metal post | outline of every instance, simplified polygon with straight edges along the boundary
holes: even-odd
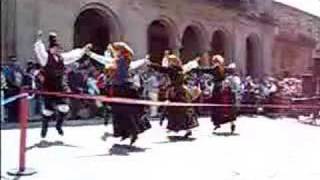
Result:
[[[27,134],[28,120],[29,112],[28,101],[28,97],[26,96],[20,99],[19,109],[20,111],[19,117],[20,123],[20,140],[19,159],[19,168],[8,171],[8,175],[15,176],[28,176],[32,175],[36,173],[33,169],[28,168],[27,169],[25,165],[26,163],[26,146]]]

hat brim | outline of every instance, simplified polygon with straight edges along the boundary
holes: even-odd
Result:
[[[113,42],[113,47],[120,48],[122,48],[133,56],[134,55],[134,51],[133,50],[127,43],[123,42],[115,42],[114,44]]]

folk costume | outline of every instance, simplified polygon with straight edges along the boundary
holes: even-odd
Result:
[[[233,133],[235,129],[235,124],[233,123],[236,119],[236,111],[235,106],[231,106],[236,104],[236,94],[233,92],[235,91],[232,87],[234,83],[232,79],[228,78],[227,79],[226,70],[224,66],[224,60],[222,56],[218,55],[215,56],[213,56],[213,70],[212,72],[214,76],[214,87],[212,93],[212,103],[215,104],[228,105],[232,105],[230,106],[216,107],[212,107],[211,116],[211,120],[215,126],[214,130],[217,130],[221,125],[226,123],[231,122],[231,132]]]
[[[112,84],[112,96],[117,97],[139,99],[139,94],[138,90],[134,87],[132,82],[130,81],[129,72],[130,71],[140,67],[149,61],[145,59],[133,62],[132,63],[132,58],[134,54],[133,50],[124,42],[116,42],[108,46],[108,50],[106,51],[104,56],[102,56],[92,52],[87,53],[91,58],[99,62],[104,65],[106,69],[113,69],[112,78],[111,76]],[[138,138],[138,134],[142,133],[151,127],[151,125],[147,119],[143,118],[144,112],[144,106],[140,105],[134,105],[115,103],[111,103],[112,112],[113,118],[113,133],[114,137],[120,137],[124,140],[130,137],[131,141],[131,146]]]
[[[184,75],[192,69],[198,66],[197,60],[192,61],[185,65],[182,65],[181,61],[174,55],[170,55],[168,58],[168,66],[162,66],[154,64],[150,66],[159,72],[164,74],[168,74],[170,78],[171,84],[168,88],[166,94],[166,99],[171,102],[176,102],[191,103],[200,94],[199,89],[191,89],[187,87],[184,83],[185,79]],[[168,121],[167,129],[170,131],[178,132],[182,130],[186,130],[185,139],[192,135],[192,131],[190,130],[200,125],[199,124],[196,115],[194,111],[194,108],[190,107],[172,107],[170,106],[166,108],[166,114]]]
[[[49,38],[49,47],[48,51],[41,39],[41,35],[39,32],[39,36],[34,46],[34,51],[37,58],[40,64],[43,68],[43,73],[44,79],[43,86],[42,90],[49,92],[64,92],[64,85],[63,81],[64,75],[65,65],[71,64],[75,62],[81,58],[89,48],[89,45],[87,45],[83,48],[75,49],[69,52],[64,52],[60,53],[60,47],[57,41],[57,35],[54,33],[50,33]],[[41,137],[45,138],[47,134],[48,124],[50,120],[56,120],[56,128],[59,134],[63,135],[64,133],[62,129],[63,122],[65,117],[69,111],[69,106],[64,102],[63,98],[51,96],[44,96],[44,107],[42,111],[44,118],[42,124]]]

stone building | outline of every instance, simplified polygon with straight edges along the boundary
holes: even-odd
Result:
[[[276,74],[280,74],[285,71],[289,72],[293,75],[299,75],[311,72],[314,66],[314,62],[312,60],[312,55],[315,48],[320,42],[320,18],[307,13],[285,5],[280,3],[273,3],[273,15],[275,19],[275,33],[273,49],[273,63],[272,71]]]
[[[310,62],[310,52],[318,40],[313,38],[319,36],[319,18],[274,2],[270,0],[133,0],[21,0],[1,0],[1,15],[1,60],[5,61],[9,55],[15,55],[23,62],[33,57],[32,47],[38,29],[42,29],[46,35],[50,31],[57,31],[60,41],[65,49],[81,46],[89,42],[93,42],[95,52],[102,53],[109,42],[123,40],[129,43],[136,52],[136,58],[140,58],[149,53],[154,61],[159,61],[165,49],[170,49],[178,53],[184,61],[190,60],[203,51],[209,51],[214,54],[218,53],[224,55],[228,62],[236,62],[242,75],[250,74],[256,76],[279,73],[293,55],[297,66],[301,62]],[[291,42],[300,42],[300,32],[292,39],[285,35],[286,23],[292,21],[285,18],[287,14],[291,16],[291,11],[296,12],[305,24],[298,24],[300,28],[306,25],[314,26],[309,34],[302,36],[306,42],[294,45],[304,49],[299,56],[289,53],[282,53]],[[279,18],[275,18],[274,13],[280,13]],[[275,7],[282,11],[273,11]],[[310,63],[304,67],[309,69]]]

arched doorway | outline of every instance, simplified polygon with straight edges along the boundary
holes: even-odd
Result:
[[[148,28],[148,52],[150,56],[151,61],[154,62],[159,63],[161,62],[164,55],[164,51],[169,50],[173,50],[173,44],[171,43],[173,39],[172,33],[172,29],[168,23],[166,21],[162,20],[156,20],[151,23]]]
[[[74,27],[74,47],[80,47],[88,43],[93,43],[93,51],[94,51],[100,54],[103,54],[107,46],[111,42],[117,41],[120,39],[121,31],[120,26],[115,16],[109,9],[105,7],[101,7],[96,5],[96,7],[85,8],[79,15],[76,20]]]
[[[252,77],[257,77],[261,75],[261,71],[260,73],[262,67],[261,60],[261,50],[259,38],[256,34],[251,34],[246,40],[246,71],[247,75],[254,76]]]
[[[219,54],[223,56],[224,58],[227,54],[227,39],[226,35],[223,31],[219,30],[215,31],[212,37],[211,44],[211,53],[212,55]]]
[[[197,27],[193,26],[188,26],[184,32],[182,40],[182,47],[180,52],[181,58],[184,61],[182,62],[186,62],[195,58],[200,55],[201,52],[202,54],[203,48],[202,44],[204,43],[202,39],[202,34],[200,30]]]

